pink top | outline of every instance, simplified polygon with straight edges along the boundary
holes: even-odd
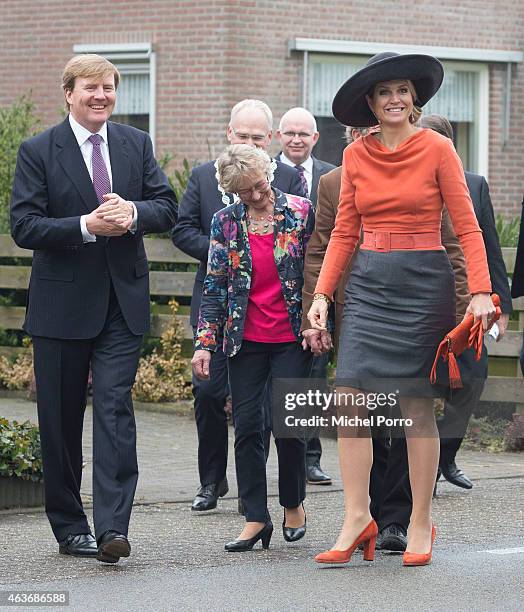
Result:
[[[245,322],[243,338],[250,341],[274,343],[296,341],[295,335],[292,330],[273,253],[274,245],[274,239],[273,232],[266,235],[248,234],[252,257],[252,266],[251,285]]]

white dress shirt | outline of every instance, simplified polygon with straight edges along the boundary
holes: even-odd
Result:
[[[69,114],[69,122],[78,144],[91,179],[93,180],[92,162],[93,144],[88,140],[92,133],[75,120],[71,114]],[[101,136],[100,150],[108,173],[111,189],[113,188],[112,174],[107,134],[107,123],[105,123],[97,133]],[[96,242],[96,235],[89,233],[86,224],[86,215],[80,216],[80,226],[84,242]],[[132,202],[134,208],[133,219],[133,223],[130,230],[133,234],[136,231],[137,219],[137,211],[136,206]]]
[[[313,170],[313,161],[310,155],[302,164],[296,164],[288,158],[286,156],[284,153],[281,153],[280,158],[281,162],[294,168],[298,165],[301,165],[304,169],[304,175],[306,179],[308,187],[308,192],[307,196],[311,195],[313,176],[312,174]]]

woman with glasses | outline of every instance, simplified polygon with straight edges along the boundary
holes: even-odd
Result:
[[[228,361],[235,433],[235,459],[239,497],[243,500],[246,522],[238,538],[225,545],[226,551],[249,551],[260,539],[264,548],[268,549],[273,529],[267,506],[266,463],[263,438],[264,424],[263,398],[267,377],[294,379],[307,378],[311,365],[311,353],[302,349],[300,333],[302,309],[303,262],[306,245],[314,225],[314,213],[308,199],[286,194],[271,186],[271,158],[261,149],[238,143],[229,147],[218,158],[216,164],[220,185],[225,191],[237,194],[238,201],[216,213],[212,220],[207,275],[205,279],[192,365],[195,376],[208,379],[210,357],[223,333],[223,349]],[[284,509],[283,536],[286,541],[297,541],[306,534],[306,517],[302,502],[305,497],[305,439],[299,436],[281,438],[275,437],[279,466],[279,500]]]

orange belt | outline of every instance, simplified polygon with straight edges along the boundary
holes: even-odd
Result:
[[[442,249],[441,238],[441,232],[431,232],[406,234],[394,233],[386,231],[373,231],[363,230],[363,241],[361,246],[365,249],[384,252],[388,252],[392,250]]]

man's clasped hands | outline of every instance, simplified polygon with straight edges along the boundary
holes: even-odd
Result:
[[[90,234],[104,236],[120,236],[124,234],[132,227],[134,214],[134,205],[129,201],[125,200],[115,193],[108,193],[103,196],[104,202],[96,209],[86,216],[86,226],[87,230]]]

